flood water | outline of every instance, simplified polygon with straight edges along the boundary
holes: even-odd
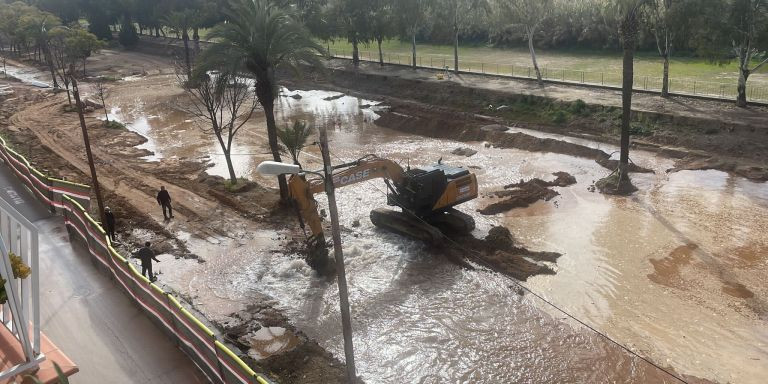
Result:
[[[334,162],[350,161],[371,152],[413,166],[432,163],[442,156],[444,163],[471,166],[479,179],[481,192],[495,191],[510,183],[534,177],[552,179],[551,172],[564,171],[576,176],[577,185],[557,189],[558,198],[495,216],[481,216],[475,211],[490,202],[483,198],[461,205],[462,211],[473,214],[478,224],[476,236],[483,236],[492,225],[504,224],[519,242],[530,249],[563,253],[553,268],[557,274],[530,278],[525,285],[551,302],[643,356],[680,373],[725,383],[764,383],[768,377],[768,288],[768,186],[716,171],[688,171],[666,174],[673,161],[640,150],[630,154],[636,163],[655,170],[656,174],[635,174],[632,179],[641,191],[630,197],[610,197],[588,191],[586,187],[609,172],[593,161],[564,155],[489,148],[480,143],[464,143],[420,137],[375,126],[379,103],[347,96],[325,101],[336,92],[282,90],[277,113],[280,124],[300,118],[328,127]],[[358,371],[367,382],[458,382],[676,382],[671,377],[621,349],[530,294],[522,294],[508,278],[479,269],[467,271],[426,250],[421,244],[375,229],[368,219],[369,210],[387,204],[382,180],[338,190]],[[260,292],[274,297],[297,326],[335,355],[344,358],[336,284],[318,280],[304,263],[277,253],[261,252],[233,263],[209,257],[204,270],[190,272],[190,286],[204,281],[217,293],[207,300],[238,301]],[[174,158],[209,159],[215,163],[208,173],[227,175],[219,147],[182,112],[132,92],[112,98],[113,115],[147,138],[146,149],[154,152],[146,161]],[[266,183],[275,182],[254,173],[255,166],[267,156],[263,117],[259,114],[242,132],[234,153],[237,174]],[[302,158],[306,168],[320,168],[315,148]],[[450,154],[454,148],[470,146],[479,152],[470,158]],[[545,135],[601,148],[610,154],[612,146],[582,140]],[[204,276],[214,270],[216,279]]]

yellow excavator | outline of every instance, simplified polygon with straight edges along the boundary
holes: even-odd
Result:
[[[419,169],[404,169],[396,162],[373,155],[368,155],[355,161],[334,166],[332,176],[334,187],[338,189],[374,179],[383,179],[387,187],[387,204],[402,208],[398,211],[382,208],[376,208],[370,212],[370,219],[375,226],[409,237],[438,245],[446,235],[471,232],[474,228],[475,224],[471,216],[454,209],[456,205],[475,199],[478,195],[478,185],[476,176],[464,168],[445,165],[441,160],[434,164]],[[299,173],[292,176],[289,181],[289,190],[300,216],[302,227],[306,224],[310,227],[312,234],[308,243],[325,246],[322,222],[314,195],[324,191],[324,183],[321,178],[307,179],[312,173]]]

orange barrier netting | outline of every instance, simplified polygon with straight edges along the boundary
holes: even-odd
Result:
[[[65,195],[63,201],[65,222],[70,233],[85,242],[92,256],[104,269],[108,270],[129,295],[149,314],[151,319],[167,334],[176,341],[177,345],[189,356],[208,377],[213,383],[248,383],[269,384],[269,380],[257,374],[228,348],[216,338],[215,334],[191,313],[181,305],[179,301],[140,274],[136,267],[114,249],[100,224],[93,219],[77,201]]]
[[[94,263],[109,271],[114,278],[135,301],[149,314],[151,319],[188,355],[213,383],[222,384],[272,384],[267,378],[257,374],[226,346],[216,338],[214,333],[186,309],[171,295],[141,275],[134,265],[112,248],[111,243],[101,225],[86,212],[90,202],[90,186],[49,177],[31,166],[27,159],[7,146],[6,141],[0,136],[0,157],[39,200],[55,211],[63,214],[67,229],[71,236],[75,235],[85,243]]]

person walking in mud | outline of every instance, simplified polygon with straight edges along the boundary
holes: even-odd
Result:
[[[116,241],[115,236],[115,223],[116,225],[115,217],[109,206],[105,208],[104,212],[106,231],[108,236],[113,243]]]
[[[161,186],[157,196],[157,200],[158,204],[162,207],[164,219],[167,221],[173,218],[171,202],[172,202],[171,198],[168,192],[163,185]]]
[[[133,254],[134,258],[139,258],[141,262],[142,271],[142,275],[148,278],[152,282],[156,281],[156,278],[152,270],[152,261],[160,262],[155,256],[154,252],[150,248],[150,242],[146,242],[143,247]]]

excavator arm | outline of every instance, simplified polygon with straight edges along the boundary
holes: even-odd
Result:
[[[404,174],[403,168],[395,162],[372,155],[368,155],[354,162],[339,165],[334,168],[334,172],[332,176],[333,184],[336,189],[345,187],[374,179],[384,179],[399,183],[403,180]],[[310,228],[313,236],[319,240],[323,238],[322,221],[318,213],[316,201],[313,195],[324,191],[325,186],[323,180],[319,178],[307,180],[307,174],[298,174],[292,176],[289,181],[289,189],[290,195],[296,203],[296,207],[302,219]]]

